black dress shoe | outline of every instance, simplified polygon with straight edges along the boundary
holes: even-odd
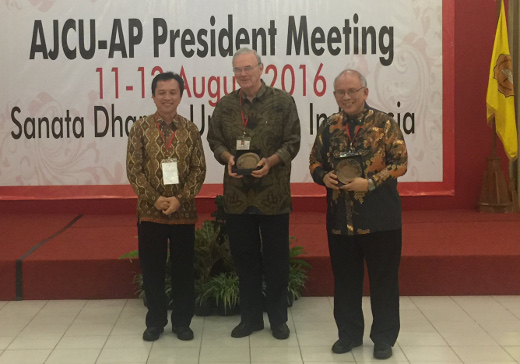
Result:
[[[180,340],[187,341],[191,340],[194,338],[194,334],[190,327],[186,326],[172,326],[172,332],[176,334],[178,339]]]
[[[359,347],[363,344],[362,340],[352,340],[348,338],[340,338],[340,339],[336,341],[333,345],[331,349],[334,353],[339,354],[346,353],[350,351],[355,347]]]
[[[383,343],[375,343],[374,348],[374,352],[373,354],[376,359],[386,359],[391,357],[392,355],[392,348],[389,344]]]
[[[154,327],[150,327],[146,329],[143,334],[143,340],[146,341],[156,341],[160,336],[163,333],[164,329],[162,328]]]
[[[264,329],[264,323],[262,322],[254,323],[254,324],[247,322],[242,321],[242,322],[233,329],[231,333],[231,336],[235,338],[240,338],[245,337],[250,335],[255,331],[259,331]]]
[[[271,326],[272,334],[273,337],[279,340],[284,340],[288,338],[290,334],[290,331],[287,325],[288,324],[283,323],[283,324]]]

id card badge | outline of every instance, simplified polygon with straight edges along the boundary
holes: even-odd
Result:
[[[236,145],[236,150],[250,150],[251,140],[251,138],[249,137],[245,137],[245,136],[238,139],[237,138]]]
[[[350,152],[340,152],[339,154],[339,158],[348,158],[353,157],[360,156],[360,154],[353,151],[348,151]]]
[[[167,185],[178,184],[179,182],[178,170],[177,159],[164,159],[161,163],[162,170],[163,174],[163,181],[164,185]]]

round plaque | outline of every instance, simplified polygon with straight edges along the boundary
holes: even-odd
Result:
[[[362,168],[358,160],[350,158],[346,158],[339,162],[336,168],[336,174],[338,179],[341,183],[346,184],[350,183],[350,181],[356,177],[362,176]]]
[[[259,156],[255,153],[249,152],[250,153],[245,153],[240,156],[237,160],[236,164],[238,169],[255,169],[257,166],[257,164],[260,160]]]

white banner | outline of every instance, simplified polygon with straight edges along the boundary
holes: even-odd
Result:
[[[125,168],[127,136],[133,122],[141,116],[154,113],[156,108],[151,98],[151,80],[159,70],[179,72],[187,82],[179,113],[193,121],[203,133],[208,170],[206,183],[222,182],[223,167],[216,162],[206,142],[207,127],[214,105],[221,97],[235,88],[231,61],[233,52],[240,47],[255,48],[263,58],[265,84],[288,90],[296,100],[302,127],[302,147],[293,164],[292,182],[312,182],[307,165],[318,124],[338,109],[332,93],[334,77],[344,68],[354,68],[366,75],[369,89],[368,105],[393,114],[403,131],[409,152],[409,170],[401,182],[443,182],[443,93],[442,0],[326,0],[270,1],[246,2],[234,0],[92,1],[12,0],[0,4],[0,42],[2,53],[0,104],[0,186],[119,185],[127,184]]]

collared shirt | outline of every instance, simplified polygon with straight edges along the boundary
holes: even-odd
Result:
[[[138,197],[137,213],[139,221],[148,221],[166,224],[191,224],[197,222],[197,214],[195,206],[195,197],[200,190],[206,174],[206,163],[200,133],[195,124],[180,115],[175,116],[173,122],[168,124],[155,114],[139,119],[131,128],[128,141],[127,154],[127,176]],[[179,183],[164,185],[161,165],[162,161],[169,158],[177,159]],[[155,208],[154,204],[160,196],[169,197],[176,196],[181,204],[179,210],[167,216]]]
[[[341,159],[337,157],[348,152],[362,155],[362,161],[365,178],[371,178],[376,188],[371,192],[334,191],[327,188],[327,228],[330,233],[346,235],[366,234],[381,231],[387,231],[401,228],[401,206],[400,199],[397,189],[397,178],[405,174],[407,167],[407,150],[402,133],[397,123],[387,114],[366,105],[357,122],[353,122],[358,132],[348,134],[347,116],[342,112],[334,114],[320,126],[310,156],[310,171],[314,181],[321,185],[325,185],[323,181],[326,174],[334,169]]]
[[[217,161],[225,165],[224,172],[224,196],[226,212],[234,214],[251,213],[259,213],[269,215],[288,213],[292,208],[290,188],[290,180],[291,162],[298,153],[300,146],[300,123],[294,99],[286,92],[278,89],[266,86],[262,80],[262,85],[255,98],[251,102],[238,89],[222,98],[215,108],[210,122],[207,139]],[[228,174],[226,161],[221,159],[221,155],[225,150],[235,156],[237,139],[244,137],[244,126],[246,119],[245,135],[251,139],[250,150],[259,150],[261,157],[267,158],[275,154],[280,158],[280,162],[270,168],[269,173],[261,178],[246,176],[242,178],[232,178]]]

